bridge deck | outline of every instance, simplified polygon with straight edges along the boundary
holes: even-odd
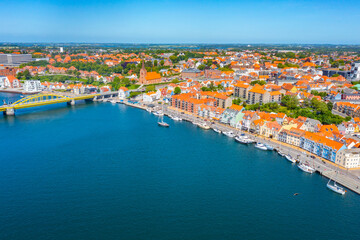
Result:
[[[16,109],[20,109],[48,105],[60,103],[69,102],[73,100],[80,100],[91,99],[97,96],[101,96],[101,94],[93,94],[89,95],[73,96],[69,96],[63,95],[64,98],[52,99],[48,99],[40,101],[29,101],[26,99],[30,97],[29,96],[27,97],[21,98],[27,101],[17,104],[10,105],[4,106],[0,106],[0,112],[3,112],[10,108]]]

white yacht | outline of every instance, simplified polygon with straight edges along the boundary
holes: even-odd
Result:
[[[242,137],[249,143],[255,143],[255,140],[252,139],[245,135]]]
[[[213,130],[217,133],[222,133],[222,131],[216,128],[213,128]]]
[[[285,158],[289,161],[293,163],[296,163],[296,160],[294,158],[293,159],[291,155],[285,155]]]
[[[175,121],[182,121],[182,118],[181,118],[177,116],[170,116],[171,119]]]
[[[157,116],[164,116],[164,113],[160,110],[158,111],[153,112],[154,115]]]
[[[299,163],[298,166],[298,168],[305,172],[306,172],[311,174],[315,172],[315,169],[311,167],[308,163]]]
[[[268,151],[269,150],[271,151],[274,150],[274,147],[268,144],[264,143],[264,144]]]
[[[198,123],[197,126],[205,130],[209,130],[210,129],[210,125],[209,127],[206,123]]]
[[[245,136],[237,136],[236,135],[235,140],[240,143],[247,144],[252,143],[247,139],[243,137]]]
[[[231,131],[226,131],[228,132],[223,132],[223,134],[229,137],[234,138],[235,136],[235,134]]]
[[[262,150],[268,150],[265,145],[259,142],[257,143],[256,143],[255,147]]]
[[[152,109],[150,108],[146,108],[146,111],[150,113],[152,112]]]
[[[283,157],[285,156],[285,154],[279,150],[277,150],[278,154]]]

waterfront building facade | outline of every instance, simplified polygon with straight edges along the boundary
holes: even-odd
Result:
[[[358,148],[354,148],[352,149],[344,149],[339,151],[336,158],[335,163],[343,167],[348,168],[356,168],[360,167],[360,149]]]
[[[23,86],[24,91],[27,92],[38,92],[42,90],[41,88],[41,84],[39,80],[26,80]]]

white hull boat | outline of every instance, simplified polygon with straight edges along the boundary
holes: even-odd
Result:
[[[286,155],[284,153],[279,150],[277,151],[280,156],[284,157]]]
[[[158,121],[158,125],[164,127],[169,127],[169,124],[165,123],[167,122],[160,121],[159,123]]]
[[[214,128],[213,129],[216,133],[220,133],[221,135],[222,131],[221,130]]]
[[[296,160],[292,158],[293,157],[289,155],[285,155],[285,158],[289,161],[293,163],[296,163]]]
[[[271,151],[274,150],[274,147],[268,144],[264,144],[268,151],[269,150]]]
[[[235,136],[235,134],[231,131],[227,132],[224,132],[222,133],[228,137],[234,138]]]
[[[330,181],[327,184],[327,188],[331,190],[336,193],[343,195],[346,193],[346,189],[345,191],[344,188],[341,187],[336,184],[336,183],[335,181],[332,185],[330,182],[332,180],[328,180]]]
[[[197,126],[205,130],[209,130],[211,128],[205,123],[200,123],[198,124],[197,125]]]
[[[264,144],[260,143],[256,143],[255,147],[261,150],[268,150]]]
[[[235,137],[235,140],[240,143],[247,144],[252,143],[250,141],[242,136],[239,136]]]
[[[153,113],[155,116],[164,116],[164,113],[161,111],[157,111]]]
[[[171,116],[171,119],[175,121],[182,121],[182,118],[175,116]]]
[[[309,173],[311,174],[315,172],[315,169],[309,166],[308,164],[300,163],[299,165],[298,163],[298,168],[305,172]]]

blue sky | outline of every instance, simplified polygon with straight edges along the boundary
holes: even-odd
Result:
[[[273,1],[259,0],[254,1],[250,0],[209,0],[205,1],[195,0],[191,1],[185,0],[172,1],[166,0],[142,1],[105,0],[101,1],[85,0],[0,0],[0,6],[2,19],[0,23],[0,42],[92,42],[141,43],[323,43],[346,44],[360,44],[360,1],[347,0],[314,0],[310,1],[280,0]]]

